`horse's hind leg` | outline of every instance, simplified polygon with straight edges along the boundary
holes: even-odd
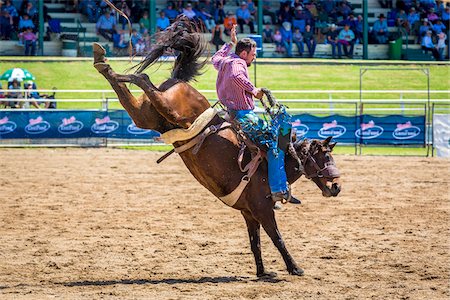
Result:
[[[253,254],[255,259],[257,271],[257,276],[260,277],[267,277],[265,276],[273,277],[277,274],[273,273],[266,273],[264,269],[261,253],[260,236],[260,224],[253,217],[250,212],[246,211],[241,211],[242,215],[243,215],[246,222],[249,235],[250,243]]]
[[[99,43],[93,43],[94,55],[94,67],[108,80],[118,96],[121,103],[135,121],[141,117],[143,112],[142,106],[146,104],[151,105],[167,120],[172,123],[176,123],[176,120],[180,119],[180,116],[167,104],[165,100],[146,74],[118,74],[113,71],[109,64],[106,63],[105,55],[106,51]],[[131,83],[136,85],[141,88],[150,100],[144,101],[134,98],[124,83]]]
[[[276,222],[274,213],[271,207],[266,210],[258,215],[258,220],[261,224],[266,232],[269,236],[281,254],[284,260],[287,267],[288,272],[293,275],[297,275],[301,276],[305,272],[300,268],[299,268],[294,260],[287,250],[284,242],[278,229]]]

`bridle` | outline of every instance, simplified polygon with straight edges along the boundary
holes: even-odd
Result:
[[[301,155],[302,157],[300,158],[297,153],[294,147],[291,142],[289,149],[289,153],[297,160],[299,165],[298,172],[302,173],[307,179],[320,178],[333,178],[340,177],[339,169],[338,170],[332,157],[328,155],[329,161],[325,162],[323,167],[320,167],[316,160],[313,156],[308,146],[307,155]],[[306,172],[308,162],[312,162],[311,163],[315,171],[311,172],[313,173]]]
[[[339,171],[336,166],[333,159],[330,156],[330,160],[324,163],[324,167],[321,168],[318,164],[316,160],[308,150],[308,154],[304,160],[302,161],[303,173],[307,179],[310,179],[318,177],[319,178],[325,177],[326,178],[332,178],[339,177],[340,175]],[[309,160],[312,164],[315,171],[309,175],[306,171],[306,166]]]

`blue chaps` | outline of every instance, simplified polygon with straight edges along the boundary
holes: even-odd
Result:
[[[277,129],[276,131],[265,121],[260,118],[251,110],[239,110],[237,111],[232,111],[235,115],[235,119],[239,122],[243,130],[250,138],[254,142],[258,145],[263,145],[267,147],[268,173],[269,185],[272,193],[279,192],[286,192],[288,188],[284,162],[285,152],[278,148],[278,138]]]

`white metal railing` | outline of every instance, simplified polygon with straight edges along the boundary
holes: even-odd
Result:
[[[327,98],[294,98],[296,99],[278,97],[281,102],[286,103],[303,103],[315,101],[350,103],[361,102],[368,103],[372,102],[383,103],[387,103],[395,101],[406,102],[412,103],[413,102],[421,103],[428,102],[428,97],[423,99],[405,97],[405,95],[414,94],[430,95],[447,94],[449,97],[445,98],[430,98],[430,102],[439,103],[444,103],[450,101],[450,90],[361,90],[276,90],[272,90],[272,94],[316,94],[327,95]],[[114,102],[119,101],[114,97],[106,97],[110,94],[116,95],[112,89],[102,90],[78,90],[66,89],[62,90],[50,89],[39,89],[35,90],[23,89],[13,90],[15,92],[25,93],[22,98],[12,98],[12,100],[1,98],[1,101],[18,101],[20,102],[29,101],[26,92],[52,93],[56,93],[99,94],[99,97],[68,99],[52,99],[52,101],[57,102]],[[398,94],[399,98],[365,99],[360,99],[359,95],[363,94]],[[341,99],[332,97],[336,94],[355,94],[356,98],[347,98]],[[216,90],[199,90],[200,93],[211,94],[216,94]],[[6,94],[12,90],[0,89],[0,94]],[[135,90],[129,90],[133,93],[142,93],[142,90],[137,89]]]

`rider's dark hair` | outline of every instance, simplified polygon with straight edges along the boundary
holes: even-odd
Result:
[[[239,40],[236,46],[235,52],[238,56],[242,51],[245,51],[250,52],[252,48],[254,48],[256,47],[256,43],[253,39],[247,38],[242,38],[244,39]]]

